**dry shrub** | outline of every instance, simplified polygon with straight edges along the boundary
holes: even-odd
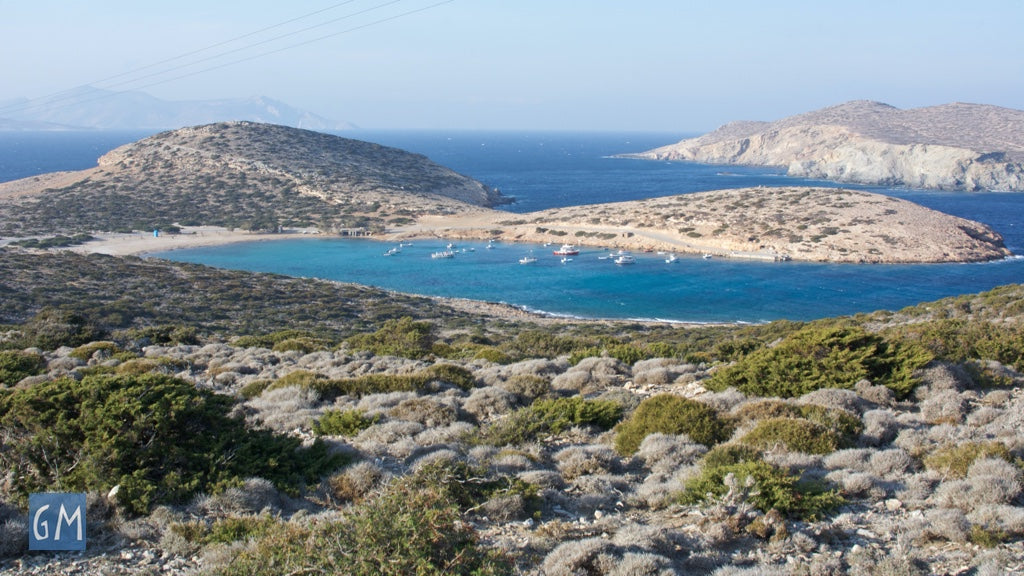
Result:
[[[883,385],[874,385],[868,380],[861,380],[854,384],[854,391],[864,400],[871,403],[882,406],[891,406],[895,400],[895,394],[891,389]]]
[[[1003,409],[990,406],[981,406],[969,414],[967,418],[967,425],[973,427],[979,428],[997,421],[1005,412]]]
[[[1008,461],[1012,458],[1008,449],[1000,442],[991,441],[989,442],[977,442],[951,443],[927,455],[923,460],[926,467],[948,477],[961,478],[967,476],[969,469],[980,458],[999,458]]]
[[[822,406],[828,408],[842,410],[857,415],[861,413],[865,408],[865,404],[858,394],[852,390],[835,388],[822,388],[824,389],[815,390],[803,395],[796,399],[797,404],[810,404]]]
[[[551,384],[553,390],[583,394],[591,394],[598,393],[610,387],[620,386],[625,382],[630,369],[615,358],[591,357],[582,360],[567,371],[552,379]]]
[[[1003,532],[1010,536],[1019,537],[1024,534],[1024,508],[1005,504],[984,504],[968,512],[967,518],[971,523],[987,530]]]
[[[695,399],[709,406],[717,412],[722,413],[729,412],[747,400],[747,396],[735,388],[729,388],[718,392],[709,392],[701,395]]]
[[[361,461],[328,478],[327,482],[331,497],[338,502],[358,502],[382,485],[391,475],[377,464],[369,461]]]
[[[545,558],[541,566],[542,572],[545,576],[577,576],[582,574],[593,575],[606,575],[618,563],[613,555],[613,544],[601,538],[588,538],[582,540],[565,542],[554,548]]]
[[[967,541],[970,529],[970,523],[962,510],[947,508],[938,508],[925,511],[924,520],[922,528],[921,538],[928,540],[936,539],[962,543]]]
[[[861,434],[861,441],[867,445],[877,446],[891,442],[895,439],[899,431],[899,423],[895,415],[891,410],[885,409],[867,410],[862,417],[864,428]]]
[[[625,552],[616,565],[608,572],[608,576],[673,576],[678,573],[672,569],[671,561],[664,556],[647,552]]]
[[[516,478],[532,485],[536,485],[541,489],[548,489],[559,490],[565,486],[564,480],[561,474],[552,470],[538,470],[523,471],[515,476]]]
[[[378,415],[385,415],[392,409],[398,406],[401,402],[414,399],[420,396],[415,392],[392,392],[388,393],[379,393],[367,395],[361,398],[355,408],[363,412],[366,416],[371,417]]]
[[[515,395],[520,399],[520,404],[526,404],[549,393],[551,389],[550,381],[544,377],[532,374],[516,374],[511,376],[506,380],[495,385]]]
[[[257,514],[266,510],[280,512],[286,505],[286,500],[274,486],[272,482],[261,478],[249,478],[244,481],[242,486],[229,488],[221,493],[199,499],[196,503],[196,507],[206,516],[220,517]]]
[[[957,424],[962,422],[967,411],[969,405],[957,390],[943,390],[929,395],[920,404],[921,416],[926,422],[934,424],[942,423]]]
[[[824,466],[828,469],[833,470],[839,470],[846,469],[858,471],[866,471],[873,451],[869,449],[860,449],[853,448],[849,449],[839,450],[825,456],[822,461]]]
[[[463,404],[463,409],[481,421],[488,420],[511,412],[519,404],[516,396],[503,388],[493,387],[477,388],[473,390]]]
[[[272,430],[284,433],[289,433],[297,429],[306,429],[319,414],[317,407],[320,399],[319,394],[312,389],[299,387],[286,387],[266,390],[263,394],[247,402],[248,406],[256,411],[256,418],[266,427]]]
[[[455,422],[443,427],[430,427],[421,432],[414,437],[415,442],[421,446],[428,446],[447,443],[454,442],[466,437],[471,434],[476,430],[475,426],[467,422],[460,422]]]
[[[902,477],[916,466],[916,462],[903,449],[895,448],[872,453],[868,465],[869,470],[874,474],[886,479],[898,479]]]
[[[457,410],[451,405],[443,402],[435,397],[417,397],[404,400],[389,411],[388,416],[393,419],[410,421],[419,423],[428,428],[447,426],[457,420]]]
[[[983,458],[975,461],[968,470],[966,479],[943,482],[935,492],[934,498],[941,506],[957,508],[965,511],[969,511],[980,505],[991,504],[1006,504],[1014,500],[1022,490],[1020,469],[1000,458]]]
[[[920,371],[921,384],[914,390],[914,395],[919,401],[923,401],[938,393],[952,391],[959,392],[969,388],[973,385],[973,381],[969,374],[965,371],[961,367],[943,362],[934,362]]]
[[[706,453],[708,449],[704,445],[692,442],[686,434],[675,435],[658,433],[647,435],[641,443],[635,457],[642,461],[647,468],[656,473],[668,473],[682,466],[690,465]]]
[[[678,494],[684,491],[688,480],[701,472],[699,466],[691,466],[678,470],[673,473],[653,473],[648,475],[639,486],[635,487],[631,499],[651,509],[662,509],[676,503]]]
[[[553,456],[559,470],[567,481],[585,475],[610,474],[621,467],[619,456],[610,447],[599,445],[592,445],[588,446],[572,446],[562,449]]]

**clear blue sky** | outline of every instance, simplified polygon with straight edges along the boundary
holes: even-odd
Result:
[[[1024,0],[849,0],[845,1],[559,0],[456,0],[430,8],[440,0],[354,0],[338,7],[339,0],[272,1],[150,0],[0,0],[0,102],[17,97],[41,97],[87,83],[119,90],[137,89],[170,101],[265,96],[335,119],[371,128],[706,131],[732,120],[771,120],[855,99],[872,99],[907,108],[962,101],[1024,109]],[[200,53],[112,80],[107,79],[327,8],[324,12]],[[175,71],[166,70],[229,50],[237,52]]]

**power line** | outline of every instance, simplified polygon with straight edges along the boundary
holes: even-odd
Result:
[[[209,62],[300,34],[396,4],[404,0],[389,0],[382,3],[293,31],[224,51],[192,61],[104,86],[96,87],[105,90],[131,84]],[[450,3],[455,0],[444,0],[352,27],[224,63],[133,87],[132,90],[139,90],[235,65],[392,21],[403,17],[422,12]],[[198,49],[89,83],[84,86],[93,86],[148,70],[222,47],[352,3],[357,0],[347,0],[325,8],[270,25],[254,31]],[[104,99],[129,90],[121,90],[99,94],[83,100],[75,89],[69,89],[23,103],[0,107],[0,114],[6,115],[46,106],[61,108]]]

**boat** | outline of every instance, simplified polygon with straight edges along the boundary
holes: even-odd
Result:
[[[574,256],[579,254],[579,249],[575,245],[569,244],[563,244],[560,248],[553,251],[553,254],[557,256]]]
[[[564,264],[568,262],[570,262],[574,259],[567,257],[562,257],[561,259],[561,263]]]
[[[386,256],[391,256],[400,253],[401,251],[399,247],[393,247],[385,251],[383,255]]]
[[[614,259],[614,264],[622,265],[635,264],[635,257],[629,254],[622,254]]]
[[[455,254],[454,250],[443,250],[445,251],[440,251],[432,253],[431,256],[432,259],[437,259],[454,258]]]
[[[673,253],[672,252],[665,260],[666,263],[674,263],[678,261],[678,260],[677,256]]]
[[[712,259],[712,254],[708,253],[704,253],[702,257],[704,259]]]
[[[537,262],[537,258],[536,258],[532,256],[525,256],[519,259],[519,264],[531,264]]]

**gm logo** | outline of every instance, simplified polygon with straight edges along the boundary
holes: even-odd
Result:
[[[86,495],[82,493],[41,493],[29,495],[29,511],[30,517],[29,550],[86,550]]]

